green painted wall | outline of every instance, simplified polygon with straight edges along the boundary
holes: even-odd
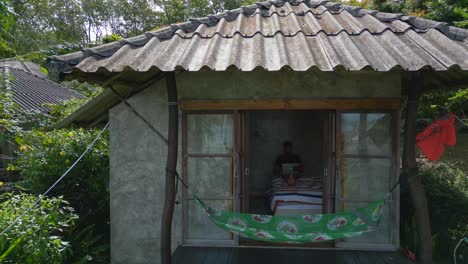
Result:
[[[279,98],[305,98],[309,99],[316,98],[399,98],[401,92],[400,75],[396,72],[319,72],[315,71],[303,72],[289,72],[285,71],[275,72],[258,71],[254,72],[234,72],[182,72],[177,75],[177,82],[180,98],[185,99],[257,99],[266,98],[270,99]]]

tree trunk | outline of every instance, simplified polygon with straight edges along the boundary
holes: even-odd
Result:
[[[415,211],[415,220],[419,249],[418,259],[421,264],[428,264],[432,263],[432,240],[430,220],[427,199],[425,193],[424,187],[421,181],[421,177],[418,172],[418,168],[416,158],[416,124],[419,93],[417,86],[413,84],[407,87],[408,91],[408,96],[406,126],[404,152],[405,157],[403,165],[404,167],[404,172],[408,180],[409,188],[412,201]]]
[[[165,195],[164,206],[161,225],[161,264],[171,264],[171,238],[172,222],[176,192],[175,187],[175,182],[178,151],[178,125],[179,121],[178,119],[177,90],[175,76],[175,72],[166,74],[169,117],[168,119],[169,123],[168,132],[168,146],[166,166],[165,185]]]

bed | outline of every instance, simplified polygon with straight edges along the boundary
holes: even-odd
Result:
[[[270,203],[270,208],[274,215],[294,215],[317,214],[322,213],[323,205],[323,201],[322,178],[299,178],[294,186],[289,186],[286,180],[278,178],[272,181],[272,185],[269,191]]]

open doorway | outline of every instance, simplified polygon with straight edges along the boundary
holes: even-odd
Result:
[[[333,155],[332,146],[333,130],[331,126],[332,113],[328,111],[308,110],[255,110],[243,112],[243,123],[242,127],[243,137],[243,171],[241,196],[242,200],[241,210],[246,213],[280,215],[301,215],[326,213],[331,212],[328,201],[331,178],[329,178]]]

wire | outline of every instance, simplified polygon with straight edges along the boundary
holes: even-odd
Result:
[[[48,194],[63,178],[67,176],[67,175],[79,162],[94,146],[96,142],[100,139],[103,133],[109,126],[109,122],[108,122],[92,142],[88,145],[86,149],[75,161],[64,173],[57,181],[53,184],[41,195],[38,198],[32,205],[19,216],[8,226],[0,233],[0,237],[4,235],[7,232],[18,222],[42,200],[42,198]]]
[[[167,146],[168,144],[168,139],[157,129],[134,108],[127,100],[128,96],[127,98],[125,98],[116,91],[113,87],[109,85],[108,88],[117,96],[118,96],[121,101],[122,102],[129,108],[131,109],[133,113],[147,125],[152,131],[156,133],[158,137],[159,137],[164,141]]]
[[[456,119],[460,122],[462,126],[467,127],[468,127],[468,123],[467,125],[462,119],[460,119],[457,115],[453,114]],[[450,112],[451,112],[450,108],[438,105],[434,105],[440,108],[448,110]]]
[[[464,240],[465,241],[468,243],[468,237],[463,237],[465,238],[460,239],[455,248],[453,253],[454,263],[455,264],[457,263],[456,252],[458,248]]]
[[[9,160],[13,160],[16,158],[9,156],[5,156],[7,155],[0,154],[0,159]]]

